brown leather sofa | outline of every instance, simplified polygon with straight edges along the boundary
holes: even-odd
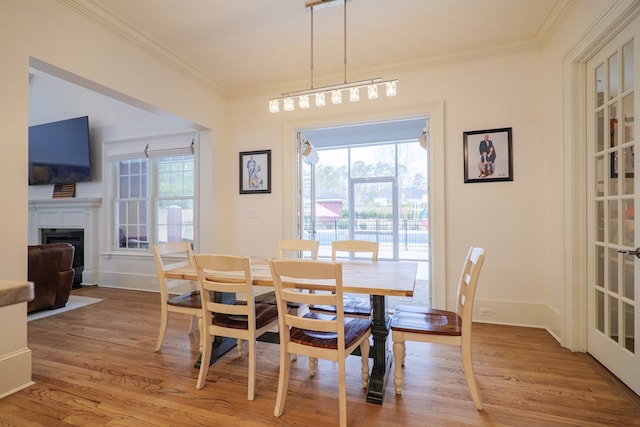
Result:
[[[46,309],[53,309],[64,307],[68,301],[73,283],[74,273],[72,266],[75,248],[70,243],[51,243],[53,244],[34,245],[28,246],[28,280],[34,283],[34,299],[28,303],[28,312]]]

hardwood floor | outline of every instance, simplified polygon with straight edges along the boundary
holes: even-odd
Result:
[[[211,367],[205,387],[201,391],[195,388],[198,371],[193,366],[198,354],[197,338],[188,334],[188,317],[176,315],[170,318],[167,337],[161,353],[154,353],[159,321],[159,295],[151,293],[94,287],[74,290],[74,294],[104,298],[103,302],[28,323],[28,343],[33,352],[33,386],[0,400],[0,426],[112,425],[117,426],[317,426],[336,425],[338,408],[335,364],[320,360],[318,375],[309,380],[307,360],[301,357],[293,366],[284,415],[278,419],[272,415],[277,391],[279,354],[277,344],[258,342],[256,397],[254,401],[246,401],[247,363],[232,350]],[[388,380],[383,406],[365,403],[364,391],[360,387],[360,362],[356,356],[348,357],[348,421],[350,426],[640,426],[640,399],[589,356],[564,350],[545,330],[484,324],[474,324],[474,364],[485,410],[481,413],[475,409],[464,378],[458,349],[408,342],[403,395],[395,396],[392,376]]]

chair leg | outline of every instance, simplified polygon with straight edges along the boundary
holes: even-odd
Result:
[[[475,377],[473,367],[472,357],[471,350],[471,346],[463,344],[461,348],[463,366],[465,374],[466,379],[469,387],[472,398],[475,405],[478,410],[483,410],[480,393],[478,387]]]
[[[367,337],[360,345],[361,361],[362,365],[361,370],[362,368],[362,386],[364,390],[368,387],[369,373],[369,364],[370,342]]]
[[[314,357],[309,357],[309,361],[310,377],[314,377],[317,371],[318,361],[318,359]]]
[[[393,350],[395,370],[394,380],[395,388],[395,394],[400,395],[402,391],[404,361],[406,350],[404,341],[394,341],[393,346]]]
[[[162,306],[161,310],[160,329],[156,347],[154,351],[159,352],[163,344],[167,328],[168,318],[168,311],[165,306]]]
[[[338,362],[339,364],[339,403],[339,427],[345,427],[347,426],[346,389],[346,361],[347,360],[343,359]]]
[[[205,333],[204,330],[204,322],[202,317],[198,315],[197,319],[198,325],[198,331],[200,339],[199,340],[199,349],[201,353],[203,349],[203,338]]]
[[[283,413],[288,387],[291,359],[290,361],[290,356],[286,349],[281,346],[280,351],[280,365],[278,389],[274,413],[275,417],[280,417]]]
[[[237,339],[237,353],[239,357],[243,357],[245,353],[244,352],[245,348],[244,346],[245,340],[241,339]]]
[[[249,364],[248,383],[248,391],[247,400],[254,400],[255,390],[256,363],[256,340],[254,339],[248,341]]]
[[[193,334],[195,333],[195,329],[197,325],[197,320],[198,320],[197,316],[193,315],[191,317],[190,315],[190,320],[189,333]]]
[[[201,360],[199,374],[196,387],[201,390],[204,386],[208,372],[209,366],[209,360],[211,359],[212,347],[212,336],[206,331],[202,339],[201,339],[203,350],[201,354]]]

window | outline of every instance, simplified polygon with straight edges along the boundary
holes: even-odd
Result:
[[[163,148],[150,152],[148,148],[131,153],[122,154],[115,144],[110,147],[113,155],[108,156],[114,176],[114,187],[112,192],[114,249],[148,250],[149,246],[161,242],[189,240],[193,244],[195,233],[195,188],[196,176],[194,155],[185,149]]]

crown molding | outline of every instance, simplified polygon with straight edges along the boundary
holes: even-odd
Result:
[[[201,71],[155,41],[146,34],[115,15],[110,11],[92,0],[58,0],[58,2],[119,37],[137,46],[162,62],[172,67],[188,77],[203,85],[224,98],[228,97],[227,91]]]

